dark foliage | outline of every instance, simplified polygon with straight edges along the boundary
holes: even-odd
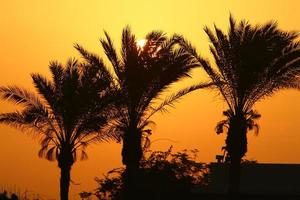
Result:
[[[208,182],[208,172],[205,164],[197,161],[197,157],[198,151],[196,150],[187,151],[187,150],[175,153],[172,152],[172,147],[167,151],[147,151],[145,156],[141,161],[141,169],[138,176],[139,178],[139,183],[136,192],[139,199],[170,199],[173,197],[183,197],[190,194],[191,190],[196,187],[200,187],[206,185]],[[99,187],[95,194],[99,199],[124,199],[122,195],[122,189],[124,181],[124,168],[117,168],[109,172],[101,179],[96,179],[99,185]]]
[[[15,194],[14,193],[9,196],[11,196],[10,198],[5,190],[3,193],[0,193],[0,200],[19,200],[18,196]]]

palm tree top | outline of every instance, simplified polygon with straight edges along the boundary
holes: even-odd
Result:
[[[208,36],[211,43],[210,50],[213,56],[216,68],[208,61],[199,55],[190,43],[181,38],[181,43],[184,48],[193,55],[201,64],[209,76],[217,85],[218,90],[226,101],[231,111],[235,114],[238,110],[246,113],[251,111],[254,104],[259,100],[272,94],[279,89],[288,88],[299,88],[298,80],[300,73],[300,49],[299,42],[297,42],[298,32],[289,31],[283,31],[279,29],[277,23],[273,21],[260,25],[250,25],[247,21],[243,20],[238,23],[230,15],[230,26],[227,35],[215,25],[214,31],[207,27],[204,30]]]
[[[112,93],[114,85],[110,82],[110,77],[107,72],[100,67],[104,65],[91,66],[92,63],[83,62],[81,63],[74,59],[69,59],[65,66],[57,62],[51,62],[49,67],[52,75],[52,80],[49,80],[45,77],[39,74],[31,74],[33,82],[38,94],[16,86],[0,87],[1,98],[22,106],[22,110],[13,112],[0,114],[0,122],[32,133],[40,137],[40,142],[42,147],[39,152],[39,156],[47,158],[49,160],[53,160],[57,159],[60,153],[66,146],[70,147],[73,154],[73,159],[76,160],[76,152],[80,150],[82,159],[86,159],[86,154],[84,150],[88,144],[105,140],[109,140],[111,136],[101,134],[101,128],[106,124],[109,119],[110,115],[108,111],[112,98]]]
[[[201,66],[181,47],[175,45],[178,43],[175,36],[168,37],[161,31],[153,31],[147,34],[145,38],[145,43],[142,49],[137,45],[137,41],[129,26],[123,28],[122,36],[121,51],[118,53],[109,35],[105,31],[105,38],[100,40],[105,53],[112,64],[118,85],[123,98],[123,108],[120,115],[122,119],[120,120],[122,124],[127,126],[132,125],[137,125],[144,128],[148,123],[148,119],[156,112],[171,104],[186,93],[196,89],[206,87],[208,84],[199,84],[178,92],[163,101],[161,100],[163,93],[167,91],[172,84],[186,77],[190,77],[191,70]],[[154,104],[161,101],[161,104],[154,108]]]

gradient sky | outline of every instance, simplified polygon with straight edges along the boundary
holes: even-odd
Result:
[[[300,1],[296,0],[211,0],[207,1],[199,0],[188,0],[184,1],[174,0],[123,0],[84,0],[47,0],[15,0],[7,1],[1,0],[0,13],[0,85],[9,85],[14,84],[32,89],[30,73],[38,72],[49,76],[48,65],[49,61],[56,60],[64,63],[68,57],[79,57],[72,46],[76,42],[94,52],[101,54],[102,50],[99,43],[99,38],[103,36],[103,30],[107,30],[118,47],[122,29],[126,24],[130,25],[138,38],[142,39],[145,34],[153,29],[162,30],[169,34],[176,33],[182,34],[194,44],[202,54],[208,56],[208,40],[203,31],[204,24],[212,27],[214,22],[225,31],[228,26],[228,20],[230,11],[236,19],[246,19],[253,23],[263,23],[272,19],[277,20],[281,29],[288,30],[300,30],[300,15],[299,11]],[[222,111],[227,108],[222,101],[213,91],[199,91],[185,97],[169,114],[158,114],[152,119],[157,123],[152,140],[158,140],[152,144],[152,149],[166,149],[172,144],[176,150],[196,148],[200,150],[200,160],[207,162],[214,161],[215,155],[220,153],[220,149],[224,142],[225,135],[215,135],[214,130],[215,124],[222,119]],[[300,163],[300,122],[299,118],[300,108],[300,91],[282,91],[258,103],[255,108],[263,115],[260,121],[261,128],[259,137],[249,134],[249,150],[247,154],[247,159],[254,159],[260,162],[289,163]],[[59,189],[59,170],[56,163],[38,158],[37,153],[39,149],[38,142],[31,137],[17,130],[0,125],[0,186],[15,186],[22,190],[29,190],[42,195],[47,199],[58,199]],[[76,162],[72,170],[72,180],[80,185],[71,184],[71,199],[78,199],[78,193],[83,190],[91,190],[96,187],[94,176],[101,177],[103,173],[112,168],[121,166],[121,160],[120,155],[121,145],[105,143],[88,147],[89,159],[85,162]],[[0,102],[0,112],[17,109],[9,103]],[[192,82],[198,81],[203,77],[196,71]]]

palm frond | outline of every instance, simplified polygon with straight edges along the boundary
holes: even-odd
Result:
[[[101,73],[102,77],[109,78],[111,78],[111,74],[107,67],[105,65],[103,61],[100,57],[93,53],[91,53],[86,50],[81,46],[79,44],[75,44],[74,47],[74,48],[78,50],[78,51],[85,60],[87,62],[93,67],[95,68],[93,69],[98,69],[98,73]]]
[[[219,134],[223,133],[224,131],[224,127],[227,128],[228,128],[228,120],[220,120],[222,121],[218,122],[215,128],[216,133]]]
[[[83,150],[81,151],[81,155],[80,159],[83,160],[87,160],[88,158],[88,157],[87,153]]]
[[[64,70],[63,66],[59,63],[55,61],[51,62],[50,61],[49,67],[51,72],[54,85],[56,89],[54,90],[58,91],[62,90],[60,88],[62,84],[64,76]]]
[[[49,105],[54,112],[56,112],[57,111],[55,105],[56,107],[56,99],[57,95],[62,95],[59,93],[61,92],[56,90],[52,82],[48,81],[47,78],[39,74],[31,74],[32,79],[35,87],[38,91],[41,96],[47,101],[48,107]]]
[[[38,108],[42,108],[44,107],[42,102],[40,100],[37,95],[31,92],[19,87],[15,86],[11,86],[3,87],[4,86],[0,87],[0,98],[10,101],[18,105],[19,104],[20,104],[26,107],[29,106],[35,107]]]
[[[112,65],[117,76],[120,77],[122,72],[121,65],[120,61],[117,55],[117,53],[114,46],[112,41],[109,35],[105,30],[104,32],[106,39],[100,39],[102,46],[106,55],[112,64]]]
[[[165,111],[167,110],[163,109],[167,106],[172,107],[174,106],[172,105],[182,97],[187,94],[196,90],[210,88],[215,86],[215,84],[213,83],[199,83],[199,84],[188,87],[181,90],[165,98],[165,99],[161,104],[154,108],[151,108],[148,115],[146,119],[148,119],[157,112],[160,111],[166,112]]]

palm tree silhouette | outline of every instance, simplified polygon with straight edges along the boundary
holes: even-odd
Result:
[[[1,98],[22,106],[22,111],[18,111],[0,114],[0,122],[28,132],[40,138],[41,149],[39,150],[38,155],[52,161],[56,160],[61,171],[60,184],[60,198],[63,200],[68,200],[71,167],[77,159],[77,155],[80,155],[80,159],[86,159],[87,157],[85,150],[89,144],[110,139],[111,135],[99,134],[101,128],[106,124],[110,117],[109,106],[114,98],[112,81],[109,72],[102,66],[100,60],[96,67],[90,63],[80,63],[76,60],[70,58],[65,67],[56,62],[50,62],[50,68],[52,76],[52,80],[47,80],[47,78],[39,74],[31,74],[33,82],[38,94],[29,91],[25,89],[14,86],[0,87]]]
[[[231,15],[230,18],[230,26],[228,34],[223,33],[220,29],[215,26],[215,33],[207,27],[204,29],[209,38],[211,43],[210,50],[213,56],[216,68],[215,69],[209,61],[200,56],[192,45],[181,37],[179,39],[181,44],[190,54],[194,56],[202,66],[212,81],[216,82],[216,88],[228,106],[228,110],[222,112],[227,118],[216,125],[216,131],[218,134],[223,132],[223,128],[227,127],[226,149],[230,158],[229,181],[229,193],[236,194],[239,192],[240,171],[241,160],[247,151],[247,131],[254,129],[258,132],[258,126],[256,121],[260,116],[253,108],[256,102],[271,95],[275,92],[281,89],[299,87],[297,80],[300,74],[300,51],[299,44],[296,40],[298,34],[295,32],[288,32],[280,30],[275,22],[271,22],[261,25],[254,26],[245,21],[241,21],[237,24]]]
[[[118,115],[108,131],[119,135],[123,142],[122,155],[122,162],[126,166],[124,182],[124,194],[126,199],[132,199],[136,197],[138,182],[138,174],[140,161],[143,153],[142,141],[152,132],[150,126],[153,122],[149,120],[151,116],[158,111],[165,111],[165,106],[172,106],[174,102],[184,95],[196,89],[207,87],[212,84],[206,83],[201,83],[179,91],[168,97],[160,99],[164,97],[163,93],[168,89],[171,84],[176,82],[185,77],[189,77],[191,70],[199,66],[190,55],[185,52],[182,48],[175,48],[176,41],[174,37],[168,38],[161,31],[153,31],[147,34],[145,38],[146,41],[143,47],[137,45],[136,37],[131,31],[129,27],[123,29],[122,35],[121,56],[119,56],[109,35],[105,31],[105,39],[100,40],[106,54],[114,69],[115,77],[119,90],[120,97],[119,101],[121,106],[118,110]]]

